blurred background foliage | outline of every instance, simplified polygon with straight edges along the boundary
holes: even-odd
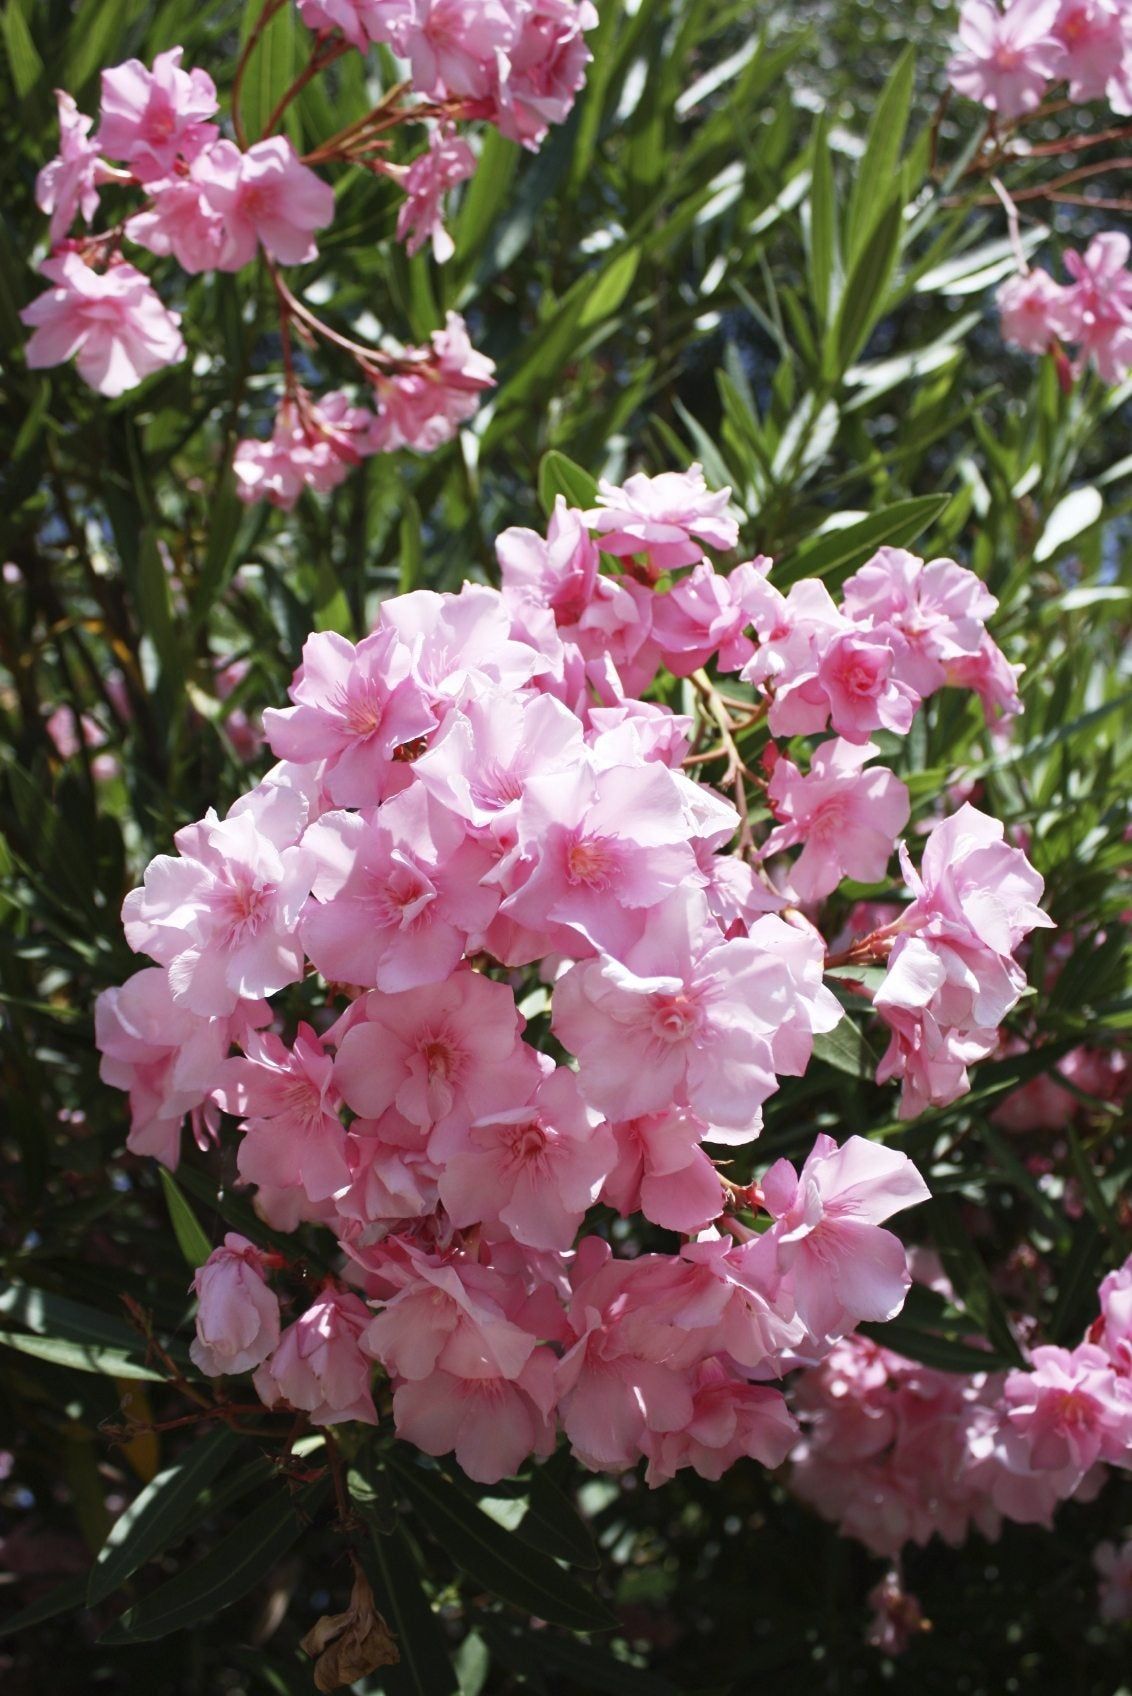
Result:
[[[0,560],[0,1060],[5,1104],[0,1159],[1,1607],[22,1625],[0,1645],[5,1692],[289,1695],[312,1688],[297,1639],[350,1588],[339,1537],[321,1511],[318,1453],[293,1497],[258,1444],[177,1431],[108,1440],[120,1416],[178,1418],[188,1404],[152,1370],[122,1297],[149,1316],[179,1368],[189,1332],[188,1260],[229,1225],[266,1237],[233,1182],[232,1151],[189,1155],[175,1191],[125,1149],[125,1099],[98,1083],[91,1019],[94,996],[134,968],[117,923],[121,897],[178,825],[229,803],[261,771],[255,715],[281,698],[309,628],[364,632],[383,594],[493,577],[493,535],[506,524],[539,523],[556,490],[590,476],[702,463],[744,511],[743,550],[775,555],[779,583],[818,573],[833,587],[885,540],[969,561],[1002,601],[993,634],[1025,671],[1026,715],[1011,739],[990,742],[975,704],[949,692],[930,700],[907,743],[889,751],[925,818],[944,792],[967,793],[1026,835],[1060,929],[1036,954],[1016,1026],[1027,1051],[983,1064],[969,1098],[905,1127],[892,1122],[893,1096],[870,1083],[873,1033],[853,1022],[828,1058],[772,1100],[757,1161],[805,1150],[822,1127],[892,1137],[919,1162],[941,1202],[910,1233],[941,1248],[965,1309],[914,1305],[887,1338],[912,1356],[947,1365],[956,1337],[980,1328],[1008,1356],[1022,1315],[1060,1342],[1090,1322],[1097,1279],[1132,1247],[1128,1142],[1111,1110],[1083,1098],[1076,1128],[1020,1141],[989,1122],[1002,1096],[1077,1044],[1120,1045],[1130,1022],[1126,937],[1130,403],[1087,379],[1064,393],[1053,367],[1001,349],[988,291],[1014,267],[1001,213],[964,171],[980,124],[973,107],[940,104],[952,8],[908,0],[825,0],[789,7],[711,0],[602,0],[589,82],[572,118],[533,159],[493,134],[453,221],[458,254],[443,271],[388,244],[398,197],[383,180],[342,174],[335,224],[299,283],[331,321],[421,340],[455,306],[498,365],[499,386],[460,440],[431,457],[371,458],[328,498],[305,497],[292,515],[238,504],[228,464],[236,433],[266,432],[277,392],[279,351],[259,270],[185,280],[189,361],[114,404],[90,394],[69,370],[28,372],[18,311],[34,293],[46,230],[32,200],[36,169],[55,151],[54,86],[94,110],[100,66],[179,44],[223,86],[258,0],[5,0],[0,219]],[[935,1626],[896,1664],[863,1644],[864,1596],[881,1567],[793,1502],[780,1481],[743,1462],[719,1485],[580,1478],[560,1462],[477,1505],[467,1485],[415,1469],[381,1435],[357,1456],[348,1485],[373,1541],[370,1578],[409,1655],[370,1692],[687,1693],[892,1691],[1112,1695],[1127,1672],[1127,1635],[1097,1623],[1091,1549],[1132,1517],[1119,1486],[1060,1510],[1055,1534],[1009,1527],[1000,1542],[911,1552],[907,1578]],[[367,109],[384,69],[350,55],[295,103],[297,133],[314,141]],[[1083,244],[1092,217],[1031,201],[1022,227],[1030,253]],[[101,1550],[116,1513],[157,1480],[130,1559]],[[263,105],[306,38],[288,11],[261,66]],[[1056,118],[1046,140],[1104,120],[1088,110]]]

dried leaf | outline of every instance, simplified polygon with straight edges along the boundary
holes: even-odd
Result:
[[[342,1613],[321,1617],[301,1641],[301,1648],[315,1660],[314,1678],[317,1691],[327,1693],[349,1686],[380,1667],[397,1664],[401,1658],[397,1644],[384,1618],[376,1608],[371,1588],[362,1571],[355,1563],[355,1579],[348,1608]]]

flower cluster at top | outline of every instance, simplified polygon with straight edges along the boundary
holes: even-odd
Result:
[[[885,548],[847,580],[839,603],[813,578],[779,592],[765,557],[722,571],[704,553],[736,547],[737,522],[697,468],[600,487],[591,511],[558,502],[546,534],[512,528],[497,539],[502,586],[406,594],[383,602],[376,629],[355,645],[333,632],[309,637],[285,708],[265,713],[264,733],[279,763],[227,813],[185,826],[123,906],[127,941],[156,962],[99,999],[96,1024],[105,1080],[130,1093],[130,1148],[175,1165],[186,1113],[206,1142],[225,1111],[239,1121],[238,1169],[265,1220],[282,1232],[315,1221],[337,1238],[344,1267],[284,1329],[263,1254],[232,1236],[199,1273],[198,1366],[212,1374],[253,1370],[259,1396],[324,1422],[374,1418],[373,1365],[387,1374],[398,1433],[489,1482],[550,1447],[560,1426],[583,1464],[618,1470],[645,1456],[652,1484],[688,1465],[713,1478],[743,1453],[775,1466],[793,1446],[797,1427],[771,1377],[824,1356],[860,1323],[894,1316],[909,1284],[904,1248],[885,1221],[928,1195],[908,1157],[880,1144],[820,1136],[800,1168],[780,1158],[757,1181],[738,1185],[723,1169],[760,1131],[762,1107],[842,1017],[824,972],[888,962],[872,1004],[891,1034],[879,1077],[901,1080],[903,1113],[956,1099],[1025,986],[1015,951],[1044,916],[1041,879],[998,823],[969,805],[932,825],[917,860],[899,848],[908,899],[891,921],[833,954],[810,917],[844,877],[882,881],[910,811],[906,786],[875,758],[874,733],[907,733],[924,699],[947,685],[978,691],[990,716],[1017,711],[1016,675],[985,629],[996,604],[975,575],[953,562]],[[675,1250],[616,1259],[591,1210],[598,1204],[680,1236]],[[736,715],[769,731],[761,779],[739,753]],[[704,669],[709,663],[747,693],[726,695]],[[685,713],[645,694],[678,695],[684,678]],[[720,768],[719,789],[691,775]]]
[[[822,1363],[799,1374],[791,1388],[804,1433],[792,1456],[791,1486],[800,1497],[876,1554],[898,1560],[907,1544],[925,1545],[934,1535],[957,1547],[972,1529],[994,1538],[1003,1520],[1048,1526],[1057,1503],[1072,1497],[1090,1501],[1102,1486],[1108,1466],[1132,1469],[1132,1257],[1102,1280],[1098,1317],[1075,1348],[1038,1344],[1028,1351],[1026,1369],[955,1373],[917,1364],[857,1334],[836,1345]],[[1116,1587],[1118,1564],[1115,1549],[1108,1558]]]
[[[997,297],[1004,340],[1028,352],[1042,353],[1065,341],[1077,345],[1075,365],[1077,375],[1091,362],[1103,382],[1110,384],[1122,381],[1132,369],[1132,271],[1128,266],[1130,237],[1118,231],[1096,235],[1083,254],[1070,250],[1064,254],[1064,266],[1073,281],[1061,286],[1040,266],[1008,279],[999,289]]]
[[[951,84],[960,93],[985,106],[1003,124],[1037,111],[1051,87],[1065,83],[1069,102],[1082,103],[1104,99],[1118,115],[1132,114],[1132,3],[1128,0],[1006,0],[1001,7],[996,0],[962,0],[958,30],[959,46],[948,67]]]
[[[352,164],[389,180],[404,194],[396,232],[412,255],[428,242],[440,262],[454,251],[443,221],[445,195],[476,169],[476,156],[457,125],[484,121],[531,150],[569,113],[591,57],[584,36],[598,21],[590,0],[301,0],[298,11],[315,35],[308,60],[267,120],[265,135],[249,143],[241,113],[239,88],[268,23],[288,0],[268,0],[237,64],[232,95],[233,141],[219,131],[217,90],[205,70],[184,68],[179,46],[157,55],[151,68],[136,59],[103,71],[98,125],[59,90],[60,153],[37,177],[37,202],[50,219],[51,254],[39,267],[51,286],[20,314],[33,331],[26,350],[29,367],[42,369],[73,359],[82,378],[103,396],[117,396],[186,355],[179,314],[165,306],[148,276],[122,256],[127,242],[193,273],[240,270],[261,256],[271,276],[279,316],[285,388],[271,440],[241,442],[236,455],[237,487],[243,498],[291,506],[303,486],[330,489],[365,455],[407,447],[427,453],[451,436],[492,382],[493,363],[472,348],[460,315],[452,313],[426,346],[392,348],[355,341],[326,324],[283,278],[281,267],[303,265],[317,256],[316,234],[333,222],[335,189],[313,166]],[[408,75],[367,114],[301,157],[279,127],[304,84],[344,53],[367,48],[381,42],[407,63]],[[311,349],[321,340],[349,357],[373,392],[374,411],[351,405],[341,391],[314,401],[295,376],[293,340]],[[142,193],[142,203],[99,233],[89,230],[105,187]],[[407,124],[426,130],[426,148],[407,164],[388,157],[396,132]],[[90,233],[70,234],[80,217]]]

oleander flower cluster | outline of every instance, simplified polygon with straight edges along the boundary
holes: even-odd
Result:
[[[949,66],[950,83],[958,92],[986,107],[1003,124],[1035,112],[1053,87],[1065,83],[1069,102],[1077,104],[1103,100],[1119,115],[1132,114],[1132,7],[1127,0],[1003,0],[962,0],[958,29],[958,48]]]
[[[197,1366],[211,1374],[249,1372],[265,1405],[303,1410],[315,1423],[374,1419],[377,1368],[401,1437],[492,1482],[565,1437],[583,1465],[620,1470],[644,1458],[651,1485],[688,1466],[713,1479],[743,1454],[776,1467],[796,1445],[797,1425],[775,1380],[796,1364],[840,1359],[857,1324],[895,1316],[910,1284],[904,1247],[888,1222],[929,1193],[905,1154],[859,1137],[818,1136],[806,1158],[750,1168],[764,1105],[842,1019],[836,970],[888,962],[874,1005],[892,1038],[879,1075],[901,1081],[903,1113],[958,1098],[1025,986],[1016,950],[1044,915],[1041,879],[998,822],[969,805],[931,824],[920,852],[899,846],[906,897],[893,919],[834,954],[821,933],[822,901],[846,876],[883,883],[911,811],[906,785],[877,759],[876,734],[905,735],[925,699],[946,685],[976,692],[992,721],[1017,711],[1016,673],[986,630],[996,605],[976,576],[956,563],[883,548],[832,597],[817,579],[778,590],[765,557],[723,568],[739,539],[728,491],[709,491],[699,469],[601,484],[588,511],[558,501],[545,533],[511,528],[497,539],[501,586],[394,596],[357,644],[329,631],[309,636],[285,706],[263,715],[276,766],[228,811],[185,826],[124,902],[126,940],[153,963],[98,1000],[104,1078],[130,1094],[130,1148],[175,1167],[186,1115],[203,1144],[235,1120],[238,1172],[275,1231],[320,1225],[338,1245],[314,1298],[293,1267],[233,1233],[198,1272]],[[617,1257],[617,1214],[668,1247]],[[735,736],[762,737],[761,779]]]
[[[1109,1468],[1132,1468],[1132,1257],[1104,1279],[1099,1290],[1099,1315],[1073,1349],[1041,1343],[1028,1349],[1026,1369],[955,1373],[915,1363],[859,1334],[844,1338],[821,1363],[797,1375],[791,1393],[804,1432],[792,1456],[791,1487],[804,1501],[875,1554],[897,1560],[908,1545],[924,1545],[936,1536],[956,1547],[973,1531],[996,1538],[1004,1520],[1049,1527],[1057,1504],[1071,1498],[1091,1500],[1103,1485]]]
[[[591,57],[584,38],[598,18],[589,0],[300,0],[299,13],[314,34],[307,60],[268,118],[263,136],[249,141],[240,107],[240,84],[268,23],[288,0],[268,0],[235,70],[231,114],[233,137],[221,133],[217,90],[206,70],[183,67],[180,46],[158,54],[150,67],[135,59],[102,71],[98,124],[58,90],[60,153],[39,172],[36,201],[49,219],[50,254],[38,267],[50,286],[20,314],[32,331],[26,350],[29,367],[40,370],[73,360],[82,379],[103,396],[116,397],[187,355],[180,314],[165,304],[148,273],[125,256],[129,247],[174,263],[186,274],[241,271],[259,258],[271,274],[282,345],[284,387],[271,437],[240,441],[234,457],[238,494],[290,508],[304,487],[328,491],[367,455],[407,448],[427,453],[451,438],[493,382],[493,363],[473,348],[462,317],[453,311],[424,347],[360,342],[325,323],[284,278],[282,268],[305,265],[318,256],[317,236],[334,221],[335,189],[320,167],[352,165],[388,180],[402,196],[396,234],[412,255],[427,243],[440,263],[455,250],[444,224],[445,196],[476,170],[476,155],[461,126],[486,123],[532,151],[570,111]],[[363,51],[378,43],[404,61],[407,75],[368,114],[301,156],[280,125],[304,84],[345,52]],[[295,341],[310,351],[321,341],[352,361],[371,398],[366,407],[338,389],[315,399],[296,376]],[[424,133],[425,148],[407,161],[391,153],[405,126]],[[91,229],[107,188],[114,202],[107,228]]]
[[[1008,343],[1028,352],[1042,353],[1063,343],[1075,346],[1074,372],[1079,375],[1090,363],[1105,384],[1121,382],[1132,369],[1132,272],[1128,264],[1130,249],[1129,236],[1112,230],[1095,236],[1083,254],[1068,249],[1062,259],[1072,282],[1060,285],[1040,266],[1008,279],[998,290],[997,299],[1003,336]]]

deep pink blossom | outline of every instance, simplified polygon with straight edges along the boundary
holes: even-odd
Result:
[[[822,743],[815,751],[806,776],[785,756],[776,763],[767,792],[777,823],[761,847],[765,858],[801,842],[803,851],[790,867],[790,884],[802,901],[814,901],[830,893],[846,875],[866,884],[882,879],[897,838],[909,820],[910,805],[906,786],[886,767],[862,768],[878,750],[872,742],[857,746],[838,739]]]
[[[584,32],[596,28],[599,14],[590,0],[530,0],[518,8],[518,30],[505,55],[492,119],[504,135],[534,151],[540,146],[550,125],[564,122],[583,83],[592,55],[584,40]]]
[[[491,93],[498,75],[498,60],[513,46],[518,30],[518,7],[510,0],[414,0],[410,19],[397,29],[397,49],[410,59],[413,87],[430,99],[451,96],[484,99]]]
[[[289,1048],[274,1033],[252,1034],[245,1044],[245,1056],[227,1060],[218,1072],[213,1097],[224,1110],[244,1119],[237,1161],[241,1178],[271,1190],[299,1187],[310,1202],[323,1202],[350,1183],[351,1173],[346,1157],[346,1139],[340,1116],[341,1103],[333,1084],[333,1061],[310,1026],[301,1022]]]
[[[1060,285],[1043,269],[1039,267],[1010,278],[999,287],[996,296],[1003,338],[1006,342],[1028,352],[1043,354],[1052,343],[1066,333],[1066,303],[1068,291]]]
[[[258,247],[283,264],[304,264],[318,255],[313,233],[331,222],[334,210],[334,192],[330,185],[300,161],[289,138],[276,135],[253,144],[244,154],[228,141],[215,142],[198,165],[201,192],[210,210],[224,221],[224,245],[219,269],[238,270],[254,260]]]
[[[755,646],[745,632],[757,607],[761,605],[763,580],[772,562],[762,556],[737,566],[728,576],[717,572],[708,560],[701,561],[687,577],[675,583],[666,595],[656,598],[652,629],[668,669],[676,676],[689,676],[715,655],[721,671],[738,672],[751,659]]]
[[[1109,231],[1094,237],[1083,255],[1068,250],[1064,264],[1072,279],[1065,305],[1066,335],[1080,346],[1079,362],[1092,361],[1104,383],[1119,383],[1132,368],[1132,272],[1127,268],[1131,241],[1125,233]]]
[[[154,372],[183,359],[186,347],[179,331],[180,315],[169,311],[161,302],[147,277],[126,262],[113,265],[102,274],[93,270],[74,252],[44,262],[40,269],[54,286],[20,311],[20,319],[34,329],[25,351],[31,369],[53,367],[74,357],[80,376],[95,390],[111,399],[134,387]]]
[[[1056,1474],[1058,1494],[1069,1495],[1097,1460],[1122,1461],[1132,1447],[1132,1392],[1116,1377],[1103,1350],[1084,1343],[1073,1350],[1041,1345],[1032,1352],[1029,1371],[1010,1372],[1003,1387],[1006,1421],[1003,1437],[1008,1466],[1017,1471],[1029,1469]]]
[[[1063,48],[1058,77],[1068,80],[1070,101],[1085,103],[1104,97],[1129,49],[1128,10],[1121,0],[1060,0],[1052,32]]]
[[[638,1210],[648,1219],[665,1228],[686,1233],[700,1229],[716,1219],[722,1211],[724,1192],[718,1169],[700,1145],[709,1128],[693,1116],[681,1111],[655,1113],[614,1123],[611,1128],[617,1147],[617,1160],[605,1179],[601,1197],[625,1218]]]
[[[467,142],[449,129],[438,128],[431,133],[427,150],[411,162],[399,182],[407,197],[398,215],[397,238],[405,243],[411,257],[429,242],[436,263],[445,263],[455,251],[455,243],[443,224],[444,197],[450,189],[473,174],[476,167],[475,156]]]
[[[716,1481],[742,1456],[750,1456],[768,1469],[782,1465],[798,1437],[798,1428],[780,1390],[751,1384],[732,1374],[720,1360],[709,1359],[698,1368],[691,1386],[693,1407],[691,1418],[685,1428],[665,1431],[644,1431],[641,1445],[649,1461],[645,1480],[652,1489],[670,1481],[680,1468],[690,1467],[706,1479]]]
[[[284,1404],[306,1413],[313,1424],[330,1425],[352,1420],[373,1423],[378,1422],[370,1391],[371,1363],[360,1347],[360,1339],[372,1316],[364,1302],[353,1293],[328,1287],[282,1334],[278,1346],[254,1375],[255,1390],[268,1408]]]
[[[866,635],[847,632],[836,637],[822,655],[816,677],[828,700],[831,725],[838,735],[854,743],[865,743],[873,732],[882,728],[898,734],[907,734],[920,699],[914,688],[897,675],[897,658],[890,644]]]
[[[189,1348],[194,1365],[211,1377],[241,1373],[259,1366],[278,1344],[280,1336],[279,1302],[265,1280],[266,1255],[239,1233],[227,1233],[222,1247],[214,1249],[195,1274],[194,1289],[197,1297],[196,1336]]]
[[[245,439],[237,443],[233,460],[237,495],[247,503],[263,499],[284,510],[290,510],[305,487],[323,493],[339,485],[367,450],[374,417],[365,408],[355,407],[343,391],[335,391],[314,402],[303,396],[301,408],[287,398],[281,403],[270,440]]]
[[[398,358],[396,369],[374,377],[374,392],[378,410],[371,436],[372,451],[391,452],[403,447],[427,453],[453,438],[459,425],[476,413],[480,393],[494,386],[494,363],[472,347],[463,318],[450,310],[444,328],[433,332],[428,347],[406,349]]]
[[[151,70],[135,58],[102,72],[100,121],[97,139],[101,151],[112,159],[124,161],[143,184],[172,174],[178,159],[191,160],[218,134],[215,126],[205,121],[217,112],[216,90],[211,78],[202,69],[182,70],[183,48],[177,47],[157,55]]]

